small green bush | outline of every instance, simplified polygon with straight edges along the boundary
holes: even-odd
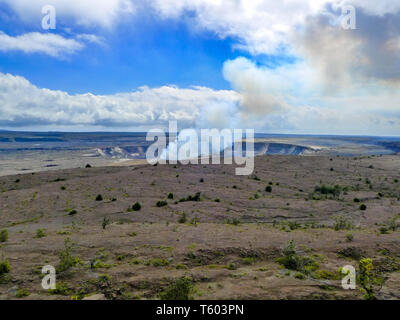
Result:
[[[365,204],[361,204],[359,207],[359,210],[364,211],[368,208],[367,207]]]
[[[109,225],[110,223],[110,219],[105,217],[104,217],[102,221],[102,226],[103,230],[105,230],[108,224]]]
[[[186,222],[187,220],[187,218],[186,213],[181,213],[183,214],[179,217],[178,222],[182,224]]]
[[[58,281],[57,281],[55,289],[49,289],[48,292],[49,294],[54,295],[65,295],[63,296],[69,295],[69,290],[66,285]]]
[[[327,186],[323,184],[321,186],[317,186],[314,188],[314,192],[319,193],[323,195],[327,195],[331,194],[334,198],[339,197],[340,193],[341,193],[342,189],[339,185],[331,186]]]
[[[101,194],[99,194],[97,195],[95,200],[98,201],[103,201],[103,198]]]
[[[46,235],[44,229],[37,229],[35,238],[41,238],[46,237]]]
[[[266,185],[265,191],[268,192],[272,192],[272,188],[269,184],[267,187]]]
[[[151,265],[155,267],[169,266],[169,261],[165,259],[161,258],[150,258],[146,263],[146,265]]]
[[[16,293],[16,297],[18,298],[22,298],[30,295],[29,291],[26,289],[18,289]]]
[[[197,192],[194,196],[190,195],[188,197],[180,199],[179,202],[192,201],[201,201],[201,193],[199,192]]]
[[[318,269],[320,264],[311,257],[307,256],[301,256],[297,253],[295,245],[293,240],[290,240],[287,244],[283,251],[283,256],[277,259],[277,262],[284,266],[287,269],[301,272],[305,273],[309,273]]]
[[[141,204],[138,202],[137,202],[132,206],[132,210],[134,211],[138,211],[141,210]]]
[[[243,264],[248,265],[250,265],[254,263],[255,262],[255,258],[253,257],[246,257],[242,259]]]
[[[0,276],[4,275],[5,274],[10,272],[11,271],[11,267],[9,261],[7,260],[0,260]]]
[[[173,199],[174,198],[174,194],[173,193],[169,193],[168,195],[168,199]]]
[[[353,233],[350,232],[346,234],[346,240],[349,242],[353,241],[354,237]]]
[[[365,293],[364,298],[367,300],[375,300],[376,298],[374,294],[373,285],[374,280],[373,277],[373,272],[372,274],[373,267],[372,260],[368,258],[364,258],[360,260],[359,264],[358,283],[359,283],[361,287],[363,292]]]
[[[342,215],[338,215],[340,216],[335,217],[335,221],[334,228],[336,231],[343,230],[348,230],[353,229],[354,226],[352,222],[343,216]]]
[[[79,258],[75,257],[72,253],[74,246],[72,242],[68,237],[64,242],[64,247],[58,254],[60,259],[59,263],[56,267],[56,271],[61,273],[62,272],[66,271],[72,267],[79,263]]]
[[[157,202],[156,205],[158,207],[162,207],[168,205],[168,202],[164,200],[161,200]]]
[[[172,281],[165,291],[161,292],[159,296],[161,300],[190,300],[192,299],[192,295],[194,292],[194,286],[192,278],[188,277],[182,277],[173,281]]]
[[[236,264],[232,263],[228,263],[230,264],[226,265],[226,269],[231,270],[236,270],[237,268]]]
[[[1,230],[0,233],[0,242],[6,242],[8,239],[8,230]]]

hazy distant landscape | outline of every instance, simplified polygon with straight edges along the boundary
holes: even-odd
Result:
[[[88,163],[95,166],[116,165],[125,164],[129,161],[136,160],[136,163],[145,163],[146,151],[151,142],[146,141],[146,133],[84,133],[8,132],[2,131],[0,135],[0,175],[37,172],[41,171],[62,169],[83,167]],[[395,154],[400,151],[400,137],[371,137],[337,136],[299,135],[256,134],[254,149],[256,155],[337,155],[350,156]]]

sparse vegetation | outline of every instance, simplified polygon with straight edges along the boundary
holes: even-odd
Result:
[[[95,200],[98,201],[103,201],[103,198],[101,194],[99,194],[97,195]]]
[[[182,277],[180,278],[172,281],[169,286],[164,290],[166,291],[161,292],[159,296],[161,300],[188,300],[192,299],[192,295],[194,292],[194,286],[192,278],[188,277]]]
[[[178,221],[178,222],[182,224],[185,223],[186,223],[187,219],[186,213],[182,213],[179,218]]]
[[[64,248],[58,252],[59,260],[59,262],[55,270],[59,273],[65,272],[76,265],[80,262],[80,259],[74,256],[73,255],[72,253],[74,246],[73,242],[68,238],[64,240]]]
[[[45,233],[44,229],[37,229],[36,233],[35,238],[41,238],[46,237],[46,233]]]
[[[132,209],[133,211],[137,211],[141,210],[141,206],[142,207],[140,203],[139,202],[135,202],[137,203],[133,204]]]
[[[354,225],[353,225],[352,221],[351,221],[342,215],[338,215],[340,216],[335,217],[334,229],[337,231],[342,230],[348,230],[353,229]]]
[[[11,271],[11,267],[9,261],[7,259],[1,258],[0,261],[0,277],[10,272]]]
[[[16,293],[16,297],[19,298],[21,298],[26,297],[30,295],[29,291],[27,289],[21,288],[22,289],[18,289]]]
[[[74,209],[68,212],[70,213],[67,213],[71,216],[72,216],[77,214],[77,210]]]
[[[110,219],[106,217],[104,217],[102,221],[102,229],[105,230],[106,228],[110,223]]]
[[[162,207],[168,205],[168,202],[164,200],[161,200],[157,202],[156,205],[158,207]]]
[[[0,231],[0,243],[5,242],[8,240],[8,230],[4,230],[6,229]]]
[[[201,199],[201,193],[199,192],[197,192],[194,196],[190,195],[188,197],[180,199],[179,202],[192,201],[200,201]]]
[[[331,195],[335,198],[338,198],[340,195],[342,191],[342,189],[339,185],[331,186],[327,186],[323,184],[319,186],[316,186],[314,189],[315,194],[316,193],[318,193],[322,195]]]
[[[359,266],[358,281],[361,287],[361,291],[365,293],[363,297],[367,300],[374,300],[376,299],[373,288],[373,276],[372,272],[373,268],[372,260],[368,258],[360,259]]]
[[[284,266],[286,268],[290,270],[298,271],[307,274],[318,269],[319,265],[317,261],[312,257],[308,256],[302,256],[298,254],[293,240],[290,240],[287,244],[283,251],[283,256],[277,259],[277,262]]]
[[[354,234],[351,232],[347,233],[346,234],[346,241],[348,242],[352,242],[354,238]]]

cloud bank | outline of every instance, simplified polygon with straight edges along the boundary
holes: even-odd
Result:
[[[170,86],[155,88],[142,87],[133,92],[99,96],[90,94],[78,95],[38,88],[23,78],[4,74],[0,74],[0,126],[21,127],[27,124],[73,126],[134,128],[138,126],[164,125],[170,119],[182,121],[186,126],[241,126],[269,132],[335,133],[400,135],[400,99],[400,2],[388,0],[317,0],[313,1],[293,0],[274,1],[258,0],[251,1],[239,0],[155,0],[143,1],[115,0],[105,1],[83,0],[78,3],[62,0],[44,1],[12,0],[0,0],[8,5],[25,21],[29,22],[40,12],[41,5],[50,4],[56,6],[58,15],[88,29],[88,34],[66,39],[58,35],[29,33],[15,37],[0,33],[0,50],[19,50],[29,53],[40,52],[57,57],[63,52],[69,54],[77,52],[90,42],[99,43],[101,38],[90,34],[94,27],[113,29],[123,17],[138,19],[142,9],[161,19],[181,19],[187,22],[189,27],[197,31],[208,30],[223,38],[232,38],[235,48],[248,51],[255,58],[238,58],[225,62],[221,71],[233,90],[221,91],[203,87],[181,88]],[[356,6],[357,30],[340,29],[339,19],[342,5]],[[277,55],[294,58],[294,62],[284,63],[273,68],[255,62],[259,55]]]

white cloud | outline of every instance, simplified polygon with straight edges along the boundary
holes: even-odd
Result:
[[[143,87],[136,91],[111,95],[98,95],[88,94],[71,95],[66,92],[38,88],[23,77],[0,73],[0,126],[6,127],[60,126],[113,127],[117,130],[121,127],[134,129],[138,126],[161,126],[166,125],[168,120],[177,120],[183,125],[189,126],[194,125],[203,107],[212,104],[226,103],[233,104],[239,99],[237,93],[227,90],[218,91],[203,87],[196,87],[184,89],[173,86],[165,86],[158,88]]]
[[[58,56],[61,54],[70,54],[82,49],[84,45],[74,39],[67,39],[59,35],[47,33],[45,34],[34,32],[29,33],[14,37],[8,35],[0,31],[0,51],[22,51],[26,53],[44,53],[53,56]]]
[[[305,61],[272,69],[257,65],[246,58],[239,58],[226,62],[224,66],[224,75],[240,95],[238,111],[241,118],[241,125],[245,127],[252,127],[261,132],[273,132],[351,134],[400,135],[400,114],[399,110],[400,92],[394,87],[375,81],[355,83],[338,91],[336,90],[327,91],[322,83],[317,69],[312,69]]]
[[[41,12],[42,7],[46,5],[51,5],[55,7],[57,15],[57,19],[59,19],[65,23],[67,19],[72,19],[76,24],[86,26],[99,26],[109,28],[125,14],[132,14],[134,11],[134,5],[135,1],[127,0],[80,0],[78,1],[64,0],[0,0],[0,3],[6,3],[25,21],[34,23],[38,26],[43,16]]]
[[[86,34],[77,35],[76,38],[65,38],[62,36],[57,34],[47,33],[32,32],[13,37],[8,35],[1,31],[0,32],[0,51],[22,51],[26,53],[41,53],[56,57],[63,57],[81,50],[85,47],[85,42],[91,42],[100,44],[102,43],[102,39],[94,35]]]
[[[244,128],[254,128],[257,132],[357,134],[400,135],[400,117],[397,103],[400,99],[400,93],[387,89],[376,95],[368,89],[350,97],[341,95],[320,96],[310,89],[304,96],[292,96],[285,93],[292,92],[293,83],[285,84],[286,79],[294,78],[303,72],[300,67],[296,67],[273,71],[264,68],[260,69],[249,61],[244,61],[242,57],[237,61],[233,60],[226,68],[234,81],[235,69],[240,70],[247,68],[247,73],[262,77],[270,84],[271,90],[267,98],[256,96],[261,99],[260,105],[275,98],[280,100],[284,107],[271,110],[266,109],[264,113],[259,110],[246,109],[245,91],[239,92],[228,90],[215,90],[204,87],[182,88],[171,86],[165,86],[157,88],[142,87],[135,91],[110,95],[101,95],[85,94],[71,95],[66,92],[38,88],[23,77],[0,73],[0,124],[1,128],[30,129],[45,128],[55,130],[67,128],[71,130],[146,130],[151,127],[166,128],[169,120],[177,120],[180,127],[217,128],[229,127]]]

